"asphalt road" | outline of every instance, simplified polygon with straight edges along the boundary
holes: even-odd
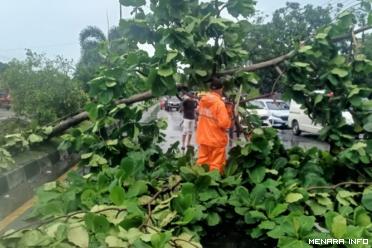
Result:
[[[293,135],[291,130],[285,129],[287,130],[278,130],[279,137],[283,143],[283,145],[287,148],[298,146],[308,149],[314,147],[324,150],[329,151],[329,146],[327,143],[320,141],[316,135],[309,134],[303,133],[302,135],[298,136]],[[168,112],[161,109],[158,113],[158,118],[165,118],[168,122],[168,126],[165,131],[166,137],[166,142],[162,143],[162,148],[165,150],[171,146],[174,143],[178,141],[181,142],[182,134],[182,129],[181,125],[182,121],[182,114],[176,111]],[[192,140],[192,145],[195,146],[195,134]]]
[[[0,108],[0,121],[4,120],[13,116],[14,116],[14,113],[11,111],[7,110],[3,108]]]

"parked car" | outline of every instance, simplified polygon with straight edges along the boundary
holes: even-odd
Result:
[[[174,109],[177,111],[179,111],[181,107],[181,102],[177,97],[173,96],[169,98],[168,98],[166,102],[165,103],[165,110],[168,111],[172,111]]]
[[[302,131],[303,131],[314,134],[319,134],[320,131],[323,127],[319,124],[315,124],[311,118],[304,112],[304,110],[301,105],[297,103],[293,100],[291,100],[290,105],[288,122],[288,126],[291,128],[294,135],[300,135]],[[341,113],[345,120],[348,125],[353,125],[354,122],[352,116],[349,111],[345,111]]]
[[[4,92],[0,92],[0,107],[3,108],[10,109],[11,99],[10,95],[9,94],[9,93]]]
[[[287,103],[281,100],[265,99],[259,99],[248,102],[251,106],[249,108],[249,112],[258,115],[261,119],[264,125],[268,126],[277,127],[286,127],[288,119],[289,111],[289,107]]]

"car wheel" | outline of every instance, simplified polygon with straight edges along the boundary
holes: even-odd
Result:
[[[301,133],[301,132],[298,121],[294,120],[292,123],[292,131],[294,135],[300,135]]]

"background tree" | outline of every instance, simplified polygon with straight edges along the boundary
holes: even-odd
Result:
[[[89,82],[95,75],[99,68],[104,62],[104,59],[99,52],[102,45],[106,40],[105,34],[97,27],[92,26],[88,26],[88,27],[82,30],[79,36],[80,42],[81,52],[81,56],[79,61],[76,66],[75,78],[84,83]]]
[[[66,60],[61,57],[58,57],[52,60],[47,58],[43,55],[38,54],[28,51],[26,55],[26,59],[22,61],[15,59],[8,63],[6,70],[2,74],[2,81],[5,87],[10,90],[12,97],[12,108],[16,114],[26,117],[40,125],[48,123],[66,115],[76,113],[82,106],[86,99],[78,82],[71,79],[72,69],[71,61]]]
[[[0,73],[4,71],[6,69],[7,65],[8,64],[4,63],[0,62]]]
[[[266,23],[264,17],[257,17],[251,28],[249,34],[246,39],[245,47],[250,53],[250,59],[252,63],[256,63],[262,61],[277,57],[286,53],[287,53],[293,49],[293,44],[305,40],[318,29],[330,23],[331,21],[331,7],[314,6],[310,4],[303,6],[295,2],[287,2],[285,7],[276,10],[273,15],[270,21]],[[278,72],[273,68],[267,68],[267,69],[257,72],[261,80],[260,89],[261,93],[267,93],[271,92],[273,84],[278,76]],[[280,87],[276,90],[283,91]]]

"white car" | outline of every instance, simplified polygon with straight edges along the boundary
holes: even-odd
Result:
[[[320,130],[324,127],[318,124],[315,124],[305,112],[301,105],[297,103],[293,100],[291,100],[290,105],[289,112],[288,125],[292,130],[293,134],[298,135],[300,135],[302,131],[303,131],[314,134],[319,134]],[[354,122],[352,116],[349,112],[345,111],[341,113],[345,120],[348,125],[353,125]]]
[[[275,127],[286,127],[288,119],[289,111],[289,107],[287,103],[281,100],[265,99],[256,99],[247,103],[254,107],[254,109],[249,109],[249,112],[258,115],[262,120],[264,125]]]

